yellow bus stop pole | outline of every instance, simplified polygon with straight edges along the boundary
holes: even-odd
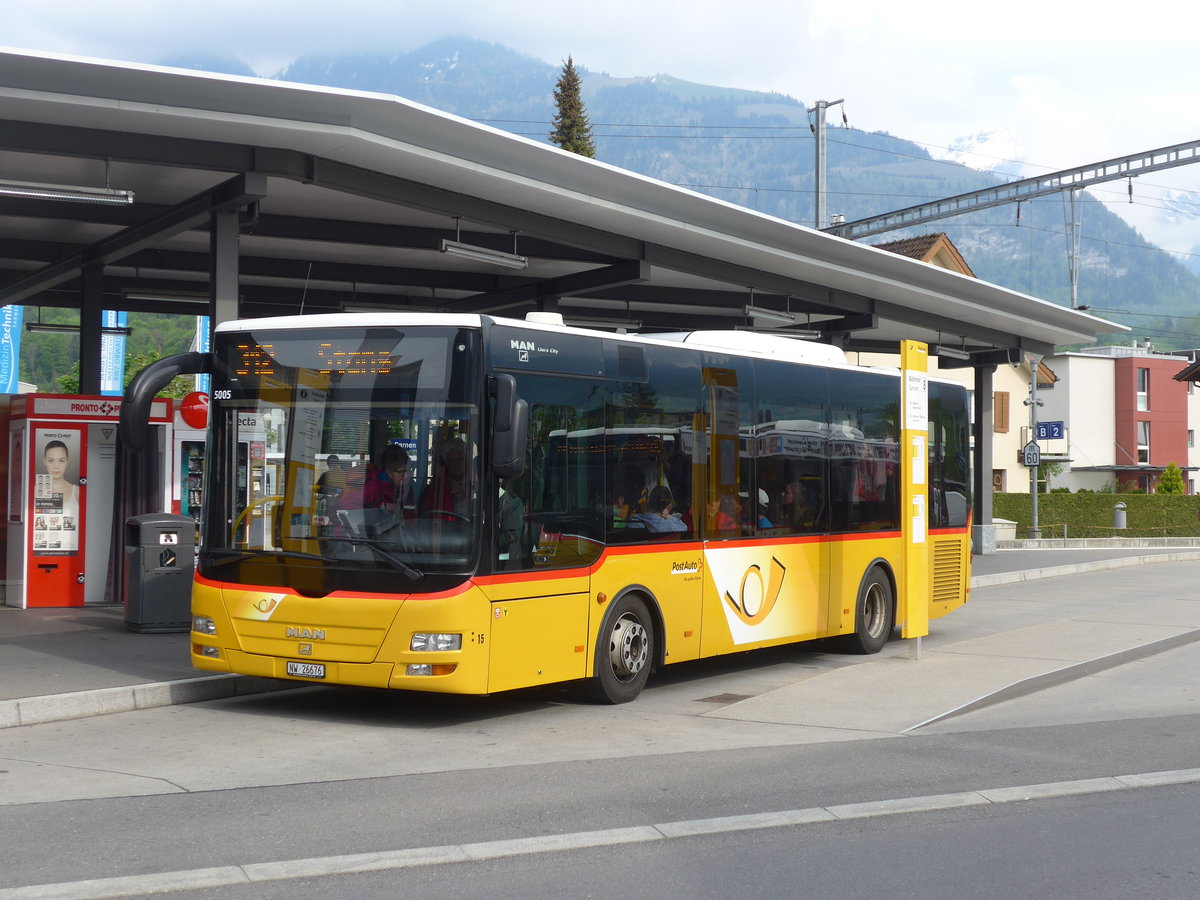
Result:
[[[917,638],[911,656],[919,659],[921,638],[928,633],[929,609],[929,556],[926,542],[928,529],[928,346],[916,341],[901,341],[902,401],[900,441],[902,490],[901,517],[903,576],[899,594],[897,612],[902,638]]]

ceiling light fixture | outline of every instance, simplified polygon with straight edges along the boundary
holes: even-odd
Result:
[[[528,257],[452,240],[442,239],[440,247],[441,252],[478,262],[486,263],[514,269],[526,269],[528,265]]]
[[[76,334],[80,333],[80,325],[65,323],[56,323],[28,322],[24,329],[29,332]],[[132,333],[128,326],[105,326],[101,328],[101,334],[111,334],[128,336]]]
[[[744,314],[749,317],[757,319],[785,324],[792,324],[798,321],[798,317],[794,313],[761,308],[750,305],[744,306]]]
[[[751,326],[735,326],[735,330],[751,331],[758,334],[774,335],[803,340],[815,340],[824,337],[824,333],[815,329],[795,328],[767,329]]]
[[[207,292],[159,291],[150,290],[129,289],[122,291],[122,297],[126,300],[148,302],[184,303],[206,302],[210,299]]]
[[[131,190],[77,186],[69,186],[29,182],[11,181],[0,181],[0,196],[4,196],[110,205],[129,205],[134,202],[135,192]]]
[[[461,217],[455,217],[455,240],[442,239],[440,243],[440,252],[479,262],[515,269],[526,269],[528,265],[528,258],[514,252],[510,253],[468,243],[461,241]],[[512,232],[515,252],[516,246],[516,231]]]
[[[939,344],[933,347],[933,353],[937,356],[966,361],[971,359],[970,353],[964,350]]]

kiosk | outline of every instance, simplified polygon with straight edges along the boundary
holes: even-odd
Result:
[[[28,394],[11,397],[8,434],[7,571],[5,603],[20,607],[65,607],[104,602],[111,544],[114,538],[113,517],[120,398],[102,396]],[[171,401],[154,400],[150,418],[159,441],[170,441]]]

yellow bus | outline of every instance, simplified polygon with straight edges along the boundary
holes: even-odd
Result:
[[[474,694],[577,681],[602,702],[632,701],[657,667],[768,646],[833,637],[848,652],[877,653],[893,634],[902,568],[899,443],[900,372],[850,366],[835,347],[749,332],[624,335],[484,315],[397,314],[263,318],[220,325],[210,354],[185,354],[150,366],[131,383],[124,406],[123,432],[130,443],[140,409],[167,378],[182,371],[210,371],[212,385],[201,537],[192,602],[191,658],[197,669],[325,683]],[[970,568],[969,409],[964,388],[932,378],[929,382],[929,617],[941,616],[967,601]]]

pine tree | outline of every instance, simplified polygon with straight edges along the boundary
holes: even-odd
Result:
[[[1176,463],[1170,462],[1159,479],[1156,489],[1157,494],[1172,494],[1181,495],[1186,492],[1181,470]]]
[[[595,158],[595,146],[593,141],[591,127],[581,95],[581,78],[573,63],[573,58],[568,56],[555,87],[554,98],[556,109],[552,130],[549,135],[550,141],[565,150],[591,158]]]

